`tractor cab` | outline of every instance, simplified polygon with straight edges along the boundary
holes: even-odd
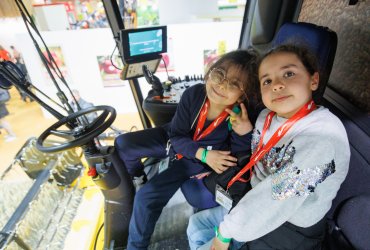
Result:
[[[367,75],[369,47],[368,26],[360,28],[359,23],[366,22],[369,5],[367,1],[350,1],[322,3],[318,1],[284,1],[252,0],[246,1],[238,48],[251,49],[263,54],[271,47],[293,40],[308,46],[318,55],[320,70],[320,87],[314,100],[327,107],[340,118],[346,129],[351,148],[351,160],[348,174],[326,216],[327,232],[323,247],[329,249],[366,249],[370,248],[369,233],[370,189],[369,142],[370,128]],[[16,245],[20,249],[42,249],[41,245],[31,246],[19,231],[19,224],[29,210],[28,204],[35,200],[42,187],[55,181],[64,191],[83,171],[79,159],[80,155],[69,150],[81,147],[87,175],[103,194],[104,214],[93,238],[94,249],[126,249],[128,231],[136,188],[114,146],[105,145],[99,136],[112,126],[117,114],[113,106],[99,105],[75,111],[70,104],[68,85],[61,74],[57,74],[64,85],[63,90],[54,80],[58,100],[54,100],[33,85],[25,75],[10,61],[0,62],[0,88],[7,89],[16,86],[28,95],[58,120],[38,137],[24,145],[26,150],[21,150],[16,158],[24,167],[35,161],[43,162],[33,174],[27,173],[27,167],[22,168],[34,182],[6,222],[0,232],[0,249],[14,249],[7,247]],[[169,28],[165,25],[132,29],[126,29],[119,13],[119,7],[116,1],[102,0],[109,24],[123,64],[119,77],[128,82],[144,129],[163,126],[171,122],[182,95],[189,87],[204,82],[204,75],[190,73],[184,77],[172,76],[163,81],[157,75],[158,66],[167,59],[161,54],[167,52]],[[186,232],[189,217],[201,209],[192,206],[188,198],[192,189],[184,185],[164,209],[153,235],[150,249],[189,249]],[[30,33],[41,58],[48,71],[58,72],[58,67],[45,43],[46,52],[42,50]],[[149,177],[157,174],[161,159],[145,159],[146,171]],[[21,0],[15,0],[27,27],[36,27]],[[138,78],[144,78],[150,88],[149,93],[142,93]],[[58,172],[53,169],[59,165],[72,167]],[[94,113],[94,119],[87,118]],[[361,50],[355,45],[362,44]],[[54,178],[49,178],[51,170]]]

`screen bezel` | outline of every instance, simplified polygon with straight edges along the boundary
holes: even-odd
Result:
[[[140,28],[133,29],[129,29],[121,30],[120,32],[121,42],[123,54],[123,58],[125,62],[139,62],[154,59],[160,57],[162,53],[166,53],[167,51],[167,27],[165,26],[156,26],[152,27]],[[144,54],[142,55],[138,55],[132,56],[130,55],[129,46],[129,34],[148,31],[154,30],[158,30],[161,29],[162,31],[162,50],[158,52]]]

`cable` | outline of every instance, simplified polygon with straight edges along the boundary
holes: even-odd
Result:
[[[72,112],[73,114],[73,110],[68,101],[65,95],[60,88],[58,83],[55,78],[53,73],[51,72],[52,70],[55,74],[68,90],[74,100],[72,92],[67,83],[64,77],[52,55],[35,24],[32,18],[27,9],[21,0],[14,0],[19,10],[28,32],[41,59],[50,77],[58,91],[57,95],[64,106],[67,113]],[[41,42],[45,48],[46,53],[48,57],[45,56],[40,47],[38,42],[32,33],[31,28],[35,32],[37,36],[41,41]]]
[[[94,250],[96,250],[98,240],[99,234],[100,236],[100,231],[101,231],[104,225],[104,224],[103,222],[99,229],[97,233],[97,235],[95,239],[94,248]]]
[[[114,49],[111,55],[110,56],[110,61],[113,67],[114,67],[119,70],[123,70],[119,68],[114,64],[113,59],[113,55],[116,49],[117,49],[117,44],[114,48]]]
[[[129,132],[138,131],[138,130],[137,126],[133,125],[130,129]]]
[[[21,0],[16,0],[16,3],[21,13],[23,19],[25,23],[31,37],[41,57],[44,57],[41,59],[45,59],[47,63],[62,82],[66,85],[65,79],[64,78],[58,66],[50,52],[37,27],[29,13]],[[40,48],[37,42],[30,31],[28,26],[27,22],[40,39],[46,50],[48,58],[45,57],[45,56],[40,49]]]
[[[40,55],[42,60],[45,60],[49,67],[51,67],[54,72],[58,77],[59,79],[64,80],[63,76],[58,67],[48,48],[45,43],[32,18],[25,7],[22,1],[18,0],[16,0],[16,3],[21,13],[22,18],[26,25],[27,30],[31,37]],[[46,53],[47,51],[48,58],[45,57],[45,56],[40,49],[40,48],[37,42],[29,28],[30,25],[32,29],[35,32],[45,47]]]
[[[169,80],[169,76],[166,63],[164,59],[163,60],[163,56],[162,55],[161,59],[164,63],[167,76],[168,81]]]

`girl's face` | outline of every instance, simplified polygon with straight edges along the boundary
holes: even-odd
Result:
[[[240,71],[235,67],[230,67],[227,71],[221,68],[215,68],[211,70],[206,81],[206,86],[207,96],[211,103],[227,106],[231,105],[239,101],[241,101],[244,94],[242,81],[247,79],[246,74],[242,75]]]
[[[261,62],[259,69],[259,78],[262,98],[263,102],[267,108],[277,113],[280,117],[289,118],[295,114],[298,110],[310,100],[312,99],[312,92],[318,88],[319,78],[318,71],[311,76],[298,57],[294,53],[284,52],[279,52],[268,56]]]

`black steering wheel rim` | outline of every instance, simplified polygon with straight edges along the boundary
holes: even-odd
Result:
[[[102,105],[100,106],[95,106],[80,110],[65,117],[61,119],[52,125],[43,132],[38,138],[36,142],[36,148],[42,152],[48,153],[52,153],[77,147],[84,145],[92,141],[96,137],[102,133],[111,126],[114,121],[116,117],[116,112],[114,108],[109,106]],[[52,135],[57,135],[57,129],[64,125],[70,128],[70,131],[64,131],[63,133],[59,133],[59,137],[68,136],[75,138],[70,141],[65,142],[57,145],[49,146],[44,146],[44,143],[48,136]],[[91,122],[89,122],[86,126],[82,127],[76,126],[78,127],[71,128],[71,124],[77,120],[78,118],[90,113],[98,112],[99,111],[103,111],[100,115]],[[84,129],[81,133],[76,136],[73,131],[74,130],[79,129],[77,128]]]

